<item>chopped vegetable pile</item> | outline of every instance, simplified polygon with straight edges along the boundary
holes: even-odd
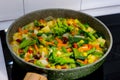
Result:
[[[12,48],[17,55],[26,61],[36,65],[40,67],[46,68],[59,69],[69,69],[84,66],[88,64],[94,63],[94,62],[102,57],[106,51],[107,47],[105,45],[106,41],[103,34],[95,30],[87,23],[82,23],[80,20],[71,18],[57,18],[49,17],[47,18],[38,20],[34,20],[34,21],[22,27],[19,27],[18,31],[13,35],[13,40],[11,43]]]

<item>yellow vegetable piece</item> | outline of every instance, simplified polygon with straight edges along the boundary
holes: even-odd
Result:
[[[88,63],[92,63],[96,61],[97,59],[97,57],[93,55],[89,55],[88,58]]]
[[[51,31],[50,30],[49,26],[46,26],[40,30],[44,32],[46,33]]]

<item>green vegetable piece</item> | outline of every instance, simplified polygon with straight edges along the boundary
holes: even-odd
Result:
[[[103,47],[104,47],[106,41],[104,41],[106,40],[101,37],[98,38],[98,42],[102,48]]]
[[[61,35],[65,32],[64,28],[60,27],[57,26],[59,25],[55,25],[53,28],[53,31],[55,35]]]
[[[58,27],[62,27],[63,25],[62,26],[62,21],[60,21],[59,17],[57,20]]]
[[[81,34],[85,36],[86,37],[88,37],[92,40],[96,40],[96,37],[93,33],[85,31],[86,30],[82,31],[84,30],[79,30],[79,34],[81,35]]]
[[[93,55],[98,56],[96,57],[100,58],[104,55],[103,52],[100,52],[96,51],[96,53],[95,51]]]
[[[38,59],[35,63],[35,65],[39,66],[40,67],[45,67]]]
[[[30,54],[30,59],[33,59],[33,54]]]
[[[29,47],[28,46],[23,49],[24,53],[26,53],[27,52]]]
[[[58,18],[56,21],[56,23],[52,29],[54,33],[54,34],[60,36],[58,35],[62,35],[66,32],[70,31],[72,28],[73,27],[69,27],[66,22],[64,18]]]
[[[36,42],[37,46],[41,45],[40,44],[40,42],[38,38],[37,37],[33,37],[33,38]]]
[[[54,44],[57,45],[59,43],[55,40],[54,39]]]
[[[88,36],[93,40],[97,39],[96,38],[92,33],[88,32]]]
[[[54,54],[52,53],[51,52],[48,58],[48,59],[50,62],[54,62]]]
[[[21,44],[20,43],[20,48],[24,48],[28,46],[31,42],[31,40],[23,40]]]
[[[62,65],[65,64],[71,64],[75,63],[74,59],[70,58],[66,58],[58,57],[55,59],[55,63],[58,64]]]
[[[64,17],[63,21],[63,25],[68,26],[66,19]]]
[[[70,32],[75,28],[72,26],[67,26],[68,33],[70,30]]]
[[[76,66],[76,64],[70,64],[71,69],[72,68],[75,68]]]
[[[77,43],[79,47],[83,45],[84,44],[88,44],[89,40],[87,39],[82,39],[78,42]]]
[[[83,60],[87,57],[81,55],[83,54],[77,50],[79,49],[73,48],[73,51],[75,59],[79,59]]]
[[[74,43],[79,42],[82,38],[69,36],[68,38],[70,43]]]
[[[69,57],[74,53],[70,52],[72,53],[65,53],[60,56],[61,57]]]
[[[46,41],[50,41],[50,42],[54,40],[54,36],[51,34],[52,35],[47,35]]]
[[[39,42],[43,45],[46,46],[46,41],[47,40],[43,39]]]
[[[65,47],[62,47],[62,50],[65,54],[67,51]]]
[[[50,53],[48,60],[52,63],[56,64],[60,64],[61,65],[66,64],[75,63],[74,59],[68,57],[73,53],[67,53],[60,56],[58,56],[56,55],[57,51],[56,48],[53,47],[52,49],[53,51],[54,52]]]
[[[42,34],[41,37],[46,40],[48,38],[46,34]]]
[[[67,32],[69,32],[73,30],[75,28],[71,25],[68,26],[66,19],[63,19],[63,25],[66,29]]]
[[[21,53],[19,56],[22,58],[24,58],[25,54],[26,53]]]
[[[50,48],[52,49],[52,51],[49,56],[48,59],[50,62],[55,62],[56,55],[54,55],[58,52],[57,51],[55,47]]]
[[[84,30],[87,28],[83,25],[85,24],[83,24],[77,19],[75,19],[75,21],[83,31]]]
[[[88,55],[94,52],[96,52],[94,51],[96,50],[94,46],[91,50],[87,51],[87,53]]]
[[[43,34],[41,33],[37,33],[37,36],[41,36]]]
[[[40,42],[38,38],[35,39],[36,41],[37,46],[41,45],[40,44]]]
[[[31,45],[35,44],[37,42],[34,40],[29,40],[25,39],[25,41],[24,39],[20,45],[20,48],[24,48]]]
[[[83,25],[87,28],[90,27],[88,23],[87,23]]]
[[[34,20],[34,26],[40,26],[41,24],[36,20]]]
[[[73,50],[75,58],[76,60],[78,58],[80,54],[78,50],[75,48],[73,48]]]
[[[94,33],[94,35],[97,39],[98,38],[100,37],[105,38],[104,34],[99,32],[95,32],[97,33]]]

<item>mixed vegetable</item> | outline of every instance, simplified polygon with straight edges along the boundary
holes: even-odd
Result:
[[[11,43],[12,48],[18,56],[22,58],[26,61],[34,64],[40,67],[50,68],[57,69],[69,69],[82,66],[93,63],[104,55],[106,48],[105,43],[106,41],[102,33],[98,32],[91,27],[88,23],[82,23],[80,20],[71,18],[57,18],[49,17],[47,18],[38,20],[34,20],[34,21],[22,27],[19,27],[18,32],[14,33],[13,37],[13,41]]]

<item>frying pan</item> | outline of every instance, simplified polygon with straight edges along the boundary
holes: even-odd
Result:
[[[112,47],[113,40],[112,37],[111,33],[105,24],[104,24],[99,20],[87,14],[83,13],[79,11],[77,11],[66,9],[46,9],[42,10],[38,10],[27,14],[23,16],[22,16],[14,21],[10,26],[7,31],[6,38],[7,45],[9,49],[11,52],[11,54],[15,61],[23,68],[29,70],[40,72],[42,71],[43,73],[47,74],[48,79],[51,80],[68,80],[77,79],[83,77],[84,77],[90,74],[96,70],[102,65],[105,60],[106,57],[109,53]],[[63,17],[66,18],[76,18],[84,23],[86,22],[97,31],[98,31],[104,34],[106,41],[107,48],[108,48],[104,55],[98,60],[95,62],[91,64],[85,65],[87,66],[77,67],[72,69],[68,69],[60,70],[56,69],[42,68],[37,66],[33,64],[28,63],[30,62],[25,62],[22,58],[18,57],[14,51],[12,49],[10,45],[10,43],[12,40],[13,35],[16,31],[17,33],[18,28],[23,26],[29,23],[34,21],[35,20],[40,20],[38,19],[49,17],[47,16],[51,16],[55,18]]]

